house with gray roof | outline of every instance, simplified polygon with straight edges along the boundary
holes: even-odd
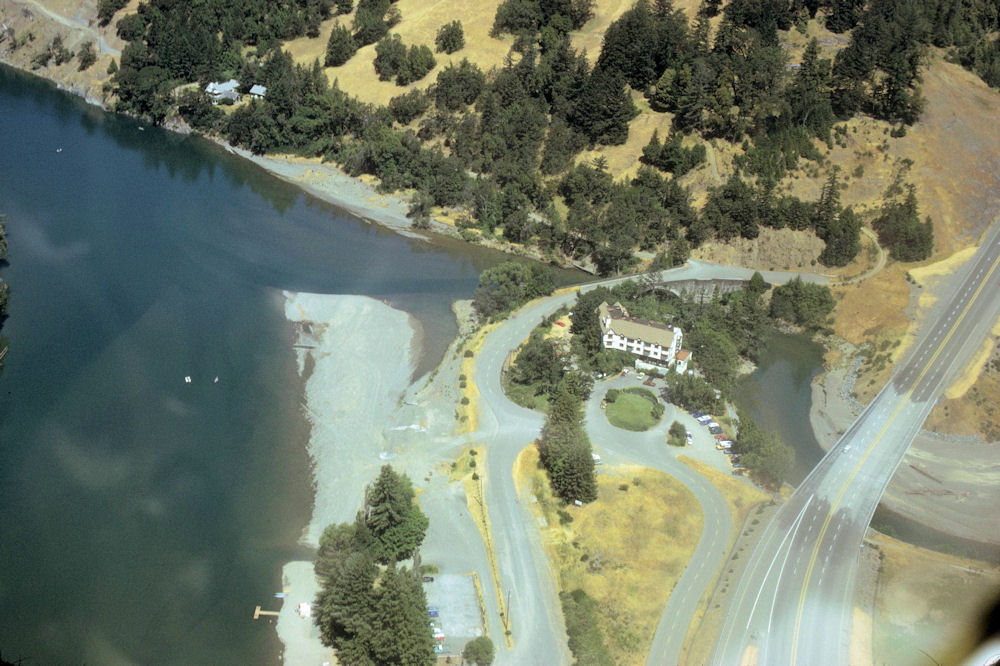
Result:
[[[255,84],[249,89],[249,94],[252,99],[262,99],[266,96],[267,88],[264,86],[259,84]]]
[[[681,349],[683,334],[680,327],[646,321],[630,316],[627,310],[618,302],[612,305],[602,302],[597,309],[604,348],[626,351],[638,357],[635,367],[647,369],[660,369],[672,367],[678,372],[685,372],[692,355],[690,351]]]
[[[228,99],[234,102],[239,101],[240,97],[239,88],[239,83],[235,78],[225,82],[212,82],[207,85],[205,91],[214,104],[216,104],[224,99]]]

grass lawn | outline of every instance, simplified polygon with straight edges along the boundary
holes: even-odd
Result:
[[[543,545],[551,566],[556,571],[559,591],[583,590],[596,604],[596,627],[611,659],[588,662],[633,665],[644,664],[658,622],[670,592],[690,560],[704,527],[704,517],[700,506],[692,493],[674,478],[662,472],[636,466],[604,466],[598,477],[598,499],[582,507],[564,506],[552,494],[547,475],[537,464],[537,447],[529,446],[521,452],[514,467],[514,475],[522,501],[531,508],[539,522]]]
[[[609,422],[616,427],[631,431],[643,431],[648,430],[656,425],[662,417],[662,405],[658,416],[654,411],[660,403],[655,394],[645,389],[631,389],[627,392],[620,392],[614,402],[608,402],[605,411]]]

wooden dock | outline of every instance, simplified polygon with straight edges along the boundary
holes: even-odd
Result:
[[[256,620],[261,616],[277,616],[280,614],[276,611],[270,611],[262,610],[261,606],[257,604],[253,615],[253,619]]]

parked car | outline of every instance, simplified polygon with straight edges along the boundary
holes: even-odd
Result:
[[[711,417],[707,415],[703,415],[701,416],[696,418],[696,419],[700,424],[705,425],[711,422]]]
[[[693,441],[693,434],[689,431],[687,431],[686,434],[687,441],[689,442]]]
[[[709,426],[709,432],[713,434],[721,434],[722,430],[720,426]]]
[[[421,580],[425,583],[429,583],[434,582],[434,577],[432,576],[423,576]]]

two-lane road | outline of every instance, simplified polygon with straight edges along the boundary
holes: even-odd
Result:
[[[498,650],[497,663],[526,664],[558,664],[571,662],[555,586],[530,511],[519,503],[512,476],[512,468],[518,453],[538,436],[543,422],[542,415],[515,405],[506,398],[500,383],[500,371],[505,358],[523,342],[542,319],[564,305],[569,306],[576,300],[577,292],[571,292],[539,299],[518,311],[488,336],[477,354],[474,377],[479,392],[479,429],[467,439],[484,443],[488,451],[486,462],[486,501],[492,525],[495,550],[501,572],[502,593],[509,596],[508,610],[515,647],[513,651]],[[701,559],[694,568],[689,566],[677,588],[685,593],[668,601],[653,649],[669,661],[675,659],[690,620],[690,612],[710,578],[703,570],[717,568],[723,555],[711,533],[706,533],[696,552]],[[722,279],[750,279],[752,270],[691,260],[685,265],[660,273],[662,281]],[[706,482],[682,465],[673,469],[689,487],[702,487]],[[705,510],[714,525],[724,525],[728,540],[728,515],[719,515],[719,502],[713,501]],[[763,272],[766,281],[779,284],[796,277],[795,273]],[[635,278],[628,276],[584,285],[582,291]],[[802,275],[804,280],[825,282],[822,276]],[[708,498],[710,491],[706,488],[696,492],[700,500]],[[498,604],[495,595],[488,594],[491,604]]]
[[[714,655],[715,664],[739,664],[744,657],[755,652],[759,664],[797,664],[813,666],[847,664],[854,588],[860,544],[880,498],[918,430],[954,374],[969,360],[1000,312],[1000,223],[991,229],[974,259],[953,277],[949,294],[940,301],[906,360],[893,377],[790,498],[767,527],[740,580]]]

